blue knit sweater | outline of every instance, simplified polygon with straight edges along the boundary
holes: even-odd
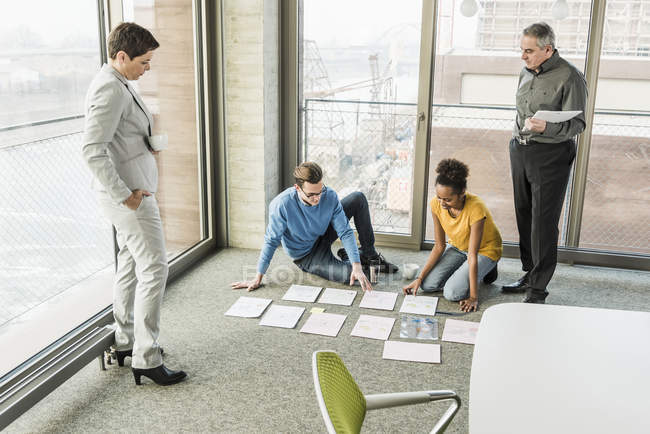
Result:
[[[317,239],[325,233],[331,223],[342,242],[349,256],[351,262],[359,262],[360,258],[353,231],[345,214],[338,196],[334,190],[327,188],[323,193],[318,204],[312,207],[302,201],[295,187],[290,187],[274,198],[269,205],[269,221],[257,267],[257,272],[265,274],[276,249],[281,242],[288,256],[295,260],[306,256],[311,250]]]

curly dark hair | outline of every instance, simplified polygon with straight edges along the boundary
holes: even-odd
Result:
[[[469,169],[467,165],[462,162],[455,159],[443,159],[438,164],[436,168],[437,177],[436,178],[436,183],[445,186],[453,188],[454,192],[458,194],[462,193],[466,188],[467,184],[467,178],[469,174]]]

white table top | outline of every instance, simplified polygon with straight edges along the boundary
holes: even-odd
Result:
[[[650,433],[650,313],[562,306],[513,303],[493,306],[486,310],[481,320],[473,357],[470,385],[469,410],[469,433],[554,433]]]

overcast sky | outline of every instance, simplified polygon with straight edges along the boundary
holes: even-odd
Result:
[[[339,46],[343,44],[354,45],[365,45],[374,43],[391,27],[407,25],[420,29],[422,3],[421,0],[404,0],[397,2],[393,0],[304,0],[304,26],[305,38],[318,41],[319,46],[325,46],[332,45]]]
[[[42,41],[48,46],[57,46],[63,40],[73,35],[77,36],[81,35],[97,40],[97,21],[96,2],[91,0],[66,0],[62,1],[48,0],[1,0],[0,5],[0,33],[5,39],[16,29],[25,27],[41,37]]]

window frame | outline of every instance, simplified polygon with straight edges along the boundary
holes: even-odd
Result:
[[[579,247],[580,232],[585,195],[597,83],[605,21],[606,0],[592,0],[585,71],[589,96],[586,111],[587,128],[579,137],[577,153],[572,178],[567,192],[568,200],[566,236],[566,246],[558,247],[558,261],[565,263],[623,268],[650,271],[650,255],[621,252],[593,250]],[[433,248],[433,243],[424,239],[427,213],[426,203],[429,166],[428,157],[430,148],[431,110],[436,50],[437,14],[440,0],[423,1],[420,58],[420,72],[417,115],[419,119],[415,147],[411,235],[376,234],[376,245],[426,250]],[[288,0],[282,2],[280,14],[281,32],[281,112],[283,177],[284,187],[294,184],[291,175],[293,169],[301,160],[299,139],[301,135],[299,118],[303,115],[301,92],[302,57],[300,39],[303,33],[301,16],[304,10],[304,0]],[[518,243],[504,241],[504,257],[519,258]]]
[[[170,261],[168,284],[207,255],[228,244],[226,194],[224,83],[222,55],[223,51],[223,1],[193,0],[194,35],[196,46],[195,53],[198,139],[200,148],[198,155],[201,207],[200,211],[202,240]],[[114,342],[113,331],[109,326],[113,321],[111,304],[0,378],[0,431],[8,425],[95,358],[99,358],[103,369],[104,351]],[[112,22],[121,21],[122,13],[121,0],[97,0],[101,64],[107,61],[106,38]],[[114,235],[114,254],[116,259],[117,247]]]

